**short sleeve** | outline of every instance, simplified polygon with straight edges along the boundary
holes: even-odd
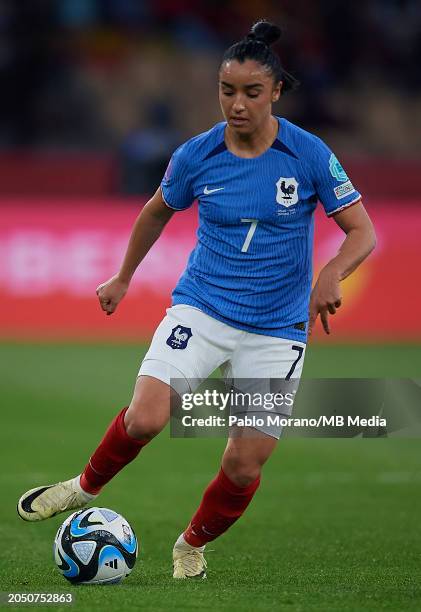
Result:
[[[192,205],[194,198],[192,184],[189,172],[189,160],[185,149],[185,145],[181,145],[173,154],[169,163],[163,179],[161,183],[161,187],[164,200],[168,207],[179,211],[187,209]]]
[[[316,152],[315,161],[312,169],[313,175],[313,182],[317,195],[323,206],[327,215],[330,216],[358,202],[362,195],[355,189],[338,159],[325,143],[319,139],[316,139],[315,148]]]

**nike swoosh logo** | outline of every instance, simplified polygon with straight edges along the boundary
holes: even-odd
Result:
[[[21,506],[24,511],[28,513],[33,513],[36,511],[32,509],[32,502],[43,493],[47,490],[53,486],[54,485],[48,485],[50,486],[41,487],[37,489],[21,501]]]
[[[208,189],[208,186],[205,186],[204,190],[204,194],[207,195],[223,190],[224,190],[224,187],[212,189]]]
[[[202,532],[206,534],[207,535],[212,536],[216,535],[215,534],[209,531],[203,526],[202,527]]]

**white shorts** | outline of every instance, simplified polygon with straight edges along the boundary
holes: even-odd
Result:
[[[302,371],[306,345],[301,342],[239,330],[215,319],[196,308],[188,305],[177,305],[168,309],[166,315],[156,330],[149,349],[140,367],[139,374],[154,377],[172,386],[180,394],[193,391],[219,367],[223,378],[242,391],[250,391],[256,380],[265,381],[269,384],[271,379],[294,380],[297,388]],[[276,428],[264,432],[278,438],[281,431]]]

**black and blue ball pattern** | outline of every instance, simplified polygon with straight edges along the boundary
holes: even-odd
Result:
[[[113,584],[121,582],[133,570],[138,554],[138,542],[135,534],[129,523],[119,514],[107,508],[92,507],[74,513],[65,520],[57,532],[54,543],[54,558],[59,569],[65,578],[74,584]]]

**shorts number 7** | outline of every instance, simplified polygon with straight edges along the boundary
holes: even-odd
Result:
[[[291,377],[294,372],[297,365],[302,356],[304,349],[303,347],[297,345],[293,345],[291,348],[296,351],[298,352],[298,356],[296,359],[293,363],[286,377],[285,376],[285,380],[290,380]]]
[[[241,222],[247,223],[251,223],[251,225],[248,232],[244,243],[241,250],[243,253],[247,252],[251,241],[256,229],[258,222],[258,220],[254,219],[241,219]]]

